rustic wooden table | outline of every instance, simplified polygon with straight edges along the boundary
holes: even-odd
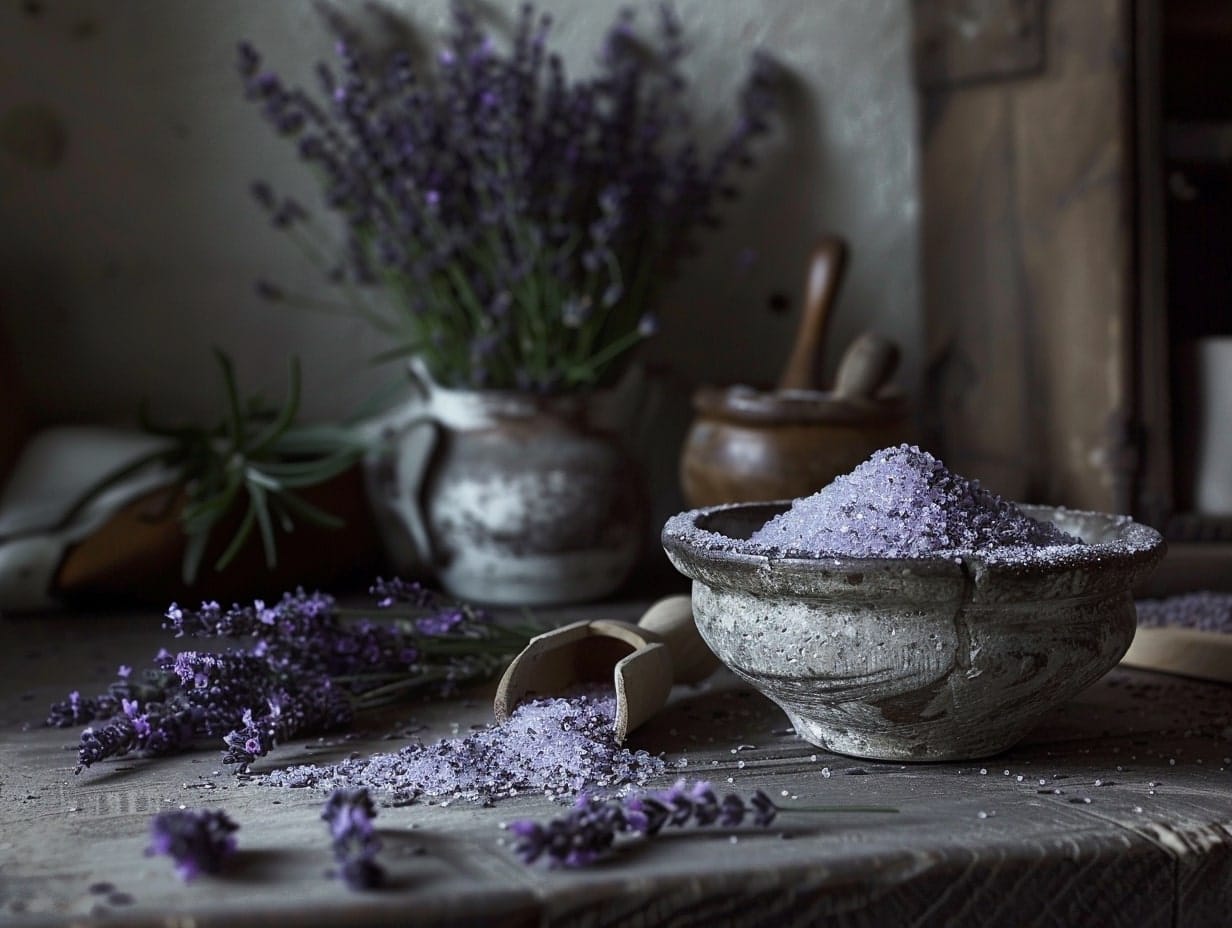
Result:
[[[761,787],[784,804],[874,804],[898,807],[899,814],[811,815],[786,811],[770,830],[678,831],[654,841],[624,843],[610,861],[581,872],[523,866],[503,843],[502,820],[550,816],[560,808],[533,796],[484,808],[462,804],[381,808],[378,820],[392,887],[359,894],[322,875],[331,865],[317,793],[273,789],[234,779],[212,749],[160,760],[122,759],[73,775],[77,731],[40,728],[47,704],[75,687],[88,694],[104,687],[121,661],[141,667],[165,640],[156,616],[68,614],[0,619],[0,924],[168,926],[479,924],[484,925],[1123,925],[1128,926],[1227,925],[1232,905],[1232,688],[1120,668],[1056,713],[1011,753],[977,762],[904,766],[839,757],[799,740],[776,707],[725,674],[696,689],[677,691],[667,710],[632,737],[635,744],[666,755],[676,774],[745,792]],[[225,874],[182,885],[165,859],[143,856],[151,814],[179,806],[222,806],[240,825],[240,852]],[[369,734],[284,745],[256,769],[397,748],[381,732],[412,719],[429,727],[420,737],[444,737],[490,719],[490,689],[467,701],[410,706],[369,722]],[[636,617],[639,603],[591,608],[592,617]]]

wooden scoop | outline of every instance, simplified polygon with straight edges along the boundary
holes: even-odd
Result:
[[[1232,684],[1232,634],[1221,632],[1211,632],[1179,627],[1139,627],[1128,651],[1121,660],[1122,665],[1156,671]]]
[[[711,674],[720,664],[696,631],[688,595],[665,597],[650,607],[636,624],[615,620],[580,621],[534,637],[510,664],[498,684],[493,711],[498,722],[506,721],[517,704],[525,699],[558,696],[581,684],[614,682],[616,698],[615,738],[620,742],[663,707],[674,683],[697,683]]]

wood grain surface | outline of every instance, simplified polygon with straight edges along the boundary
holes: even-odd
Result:
[[[973,9],[1021,8],[1024,24],[1043,14],[1043,68],[993,82],[929,81],[921,74],[922,265],[928,346],[927,407],[932,440],[953,470],[981,479],[989,488],[1011,498],[1113,512],[1130,511],[1135,462],[1131,453],[1133,339],[1132,110],[1132,7],[1128,0],[1056,0],[1028,11],[1025,4],[973,4]],[[939,0],[915,3],[920,42],[928,39],[928,23],[954,4]]]
[[[5,617],[0,631],[0,924],[17,926],[120,925],[130,926],[403,925],[713,926],[1034,925],[1223,926],[1232,905],[1232,687],[1124,669],[1115,671],[1053,715],[1013,751],[975,763],[900,765],[840,757],[797,739],[778,708],[725,674],[694,688],[677,688],[666,710],[633,735],[633,745],[664,754],[673,768],[659,786],[681,776],[710,779],[718,789],[764,789],[783,805],[870,804],[896,806],[898,814],[819,815],[786,811],[770,830],[682,830],[652,842],[623,842],[609,861],[583,872],[524,867],[502,843],[501,821],[550,816],[561,808],[537,796],[484,808],[462,803],[381,807],[377,821],[393,885],[382,891],[355,894],[325,875],[331,863],[318,792],[276,790],[233,778],[211,747],[177,758],[111,760],[74,776],[76,731],[39,728],[47,704],[77,687],[89,695],[106,685],[121,661],[141,668],[165,639],[156,614]],[[364,719],[363,734],[287,743],[261,762],[257,771],[291,763],[336,761],[354,752],[394,751],[405,741],[385,734],[414,722],[423,738],[447,737],[491,719],[491,688],[454,702],[402,706]],[[223,874],[182,885],[165,858],[144,857],[150,816],[176,806],[224,808],[240,825],[238,855]],[[571,618],[637,618],[645,602],[572,610]]]

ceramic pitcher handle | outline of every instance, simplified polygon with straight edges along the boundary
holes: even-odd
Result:
[[[439,429],[430,409],[431,383],[413,362],[408,368],[410,377],[424,397],[419,409],[386,419],[376,426],[384,447],[368,461],[364,471],[369,492],[394,518],[381,528],[392,559],[399,568],[404,563],[417,563],[430,568],[436,563],[432,543],[420,502],[423,481],[439,437]],[[419,432],[420,441],[410,442],[411,432]],[[409,539],[410,550],[405,546]]]

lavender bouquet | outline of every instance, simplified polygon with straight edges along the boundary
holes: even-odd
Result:
[[[380,609],[391,610],[392,621],[352,618],[328,595],[295,591],[269,607],[262,601],[223,610],[217,603],[205,603],[197,610],[169,607],[164,625],[178,636],[250,642],[247,646],[214,651],[158,652],[153,666],[139,677],[126,665],[106,692],[89,699],[76,692],[51,707],[46,723],[57,728],[88,723],[81,735],[77,771],[107,758],[130,754],[163,755],[188,750],[205,739],[219,739],[225,748],[223,760],[241,772],[279,743],[303,735],[349,727],[357,709],[379,706],[408,693],[447,695],[462,684],[494,675],[539,630],[495,624],[486,612],[445,598],[414,583],[378,580],[372,589]]]
[[[365,53],[346,25],[335,21],[337,65],[318,65],[319,96],[283,84],[248,43],[240,45],[239,66],[247,94],[278,132],[292,141],[320,180],[325,207],[342,219],[346,246],[332,247],[315,238],[310,211],[261,182],[252,191],[275,225],[289,233],[320,263],[351,309],[359,310],[395,342],[388,356],[417,355],[440,384],[553,392],[589,389],[613,379],[634,346],[657,329],[650,298],[677,258],[693,249],[697,227],[714,224],[719,199],[735,195],[732,173],[751,164],[751,147],[770,127],[775,69],[767,58],[754,55],[734,127],[710,156],[703,156],[693,136],[687,85],[681,67],[687,48],[680,21],[668,5],[661,8],[654,48],[637,38],[632,10],[622,12],[606,36],[593,77],[570,79],[559,55],[547,49],[551,18],[525,5],[505,47],[484,31],[467,2],[455,0],[450,30],[432,67],[401,49],[378,61]],[[319,296],[298,295],[266,280],[257,291],[272,299],[321,304]]]

